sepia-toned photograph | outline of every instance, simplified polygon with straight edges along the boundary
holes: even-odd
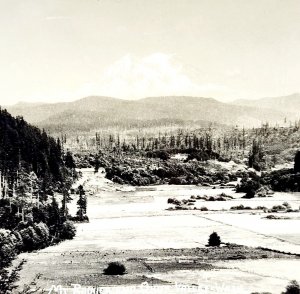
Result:
[[[300,0],[0,0],[0,294],[300,294]]]

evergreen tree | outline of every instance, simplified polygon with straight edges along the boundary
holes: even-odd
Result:
[[[95,157],[94,166],[94,173],[97,173],[99,170],[101,164],[99,158],[99,156],[97,156]]]
[[[67,168],[74,169],[76,166],[74,159],[70,151],[68,151],[65,156],[65,165]]]
[[[253,167],[255,169],[259,171],[265,168],[266,163],[265,160],[265,155],[261,142],[256,140],[253,140],[252,148],[249,155],[249,167]]]
[[[61,224],[61,217],[59,209],[58,204],[54,196],[53,195],[51,204],[48,207],[48,223],[51,235],[55,235],[57,234]]]
[[[219,236],[216,232],[214,232],[209,236],[208,245],[211,246],[220,246],[221,242],[221,240]]]
[[[82,185],[81,184],[78,188],[79,194],[79,198],[77,202],[78,209],[77,211],[77,215],[81,221],[82,219],[83,221],[83,216],[86,214],[87,210],[87,200],[85,194],[85,192]]]

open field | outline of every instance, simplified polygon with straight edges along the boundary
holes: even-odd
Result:
[[[150,293],[186,293],[182,287],[173,288],[178,284],[197,285],[208,293],[250,293],[254,291],[268,291],[272,293],[281,293],[289,280],[299,279],[300,258],[294,255],[277,253],[245,247],[212,249],[205,247],[209,235],[215,230],[221,237],[221,241],[255,247],[259,246],[288,253],[300,254],[300,213],[284,213],[289,219],[272,220],[263,218],[268,214],[261,211],[223,211],[239,204],[254,207],[259,205],[270,207],[287,201],[294,209],[300,206],[300,194],[276,193],[273,197],[250,199],[239,199],[243,194],[235,194],[231,188],[216,189],[193,186],[163,186],[132,188],[115,185],[106,180],[103,173],[95,175],[90,171],[85,170],[81,182],[87,190],[93,191],[93,195],[88,195],[88,214],[91,222],[78,224],[76,238],[34,253],[23,254],[18,258],[26,258],[27,262],[22,270],[20,284],[29,283],[37,273],[43,274],[37,284],[48,289],[52,284],[68,287],[75,283],[87,286],[113,286],[118,294],[116,285],[139,285],[144,282],[161,287]],[[216,211],[205,212],[197,210],[175,211],[165,210],[170,206],[167,202],[168,197],[188,198],[192,195],[217,195],[223,192],[234,197],[231,201],[197,201],[195,206],[205,206]],[[108,262],[119,260],[126,265],[128,274],[117,277],[108,277],[102,274]],[[142,289],[130,289],[131,293],[142,293]],[[70,212],[75,213],[74,200],[70,207]],[[198,288],[188,293],[203,293]]]

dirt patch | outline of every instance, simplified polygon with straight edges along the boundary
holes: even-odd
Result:
[[[214,263],[220,261],[242,259],[266,259],[270,258],[274,259],[300,259],[297,256],[250,247],[232,244],[228,244],[220,247],[175,249],[136,250],[116,251],[111,250],[104,252],[97,251],[64,253],[40,252],[28,254],[28,261],[25,265],[21,273],[22,279],[22,284],[28,283],[34,278],[33,273],[41,273],[42,277],[38,281],[38,285],[47,290],[52,284],[68,286],[75,283],[88,286],[95,285],[136,285],[146,282],[153,284],[167,284],[168,282],[162,279],[154,279],[150,277],[153,273],[166,273],[176,271],[185,270],[208,271],[222,269]],[[104,275],[103,271],[110,261],[121,261],[126,267],[128,274],[120,276],[110,276]]]

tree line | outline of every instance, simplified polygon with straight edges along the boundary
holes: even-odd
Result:
[[[17,254],[21,252],[39,249],[64,240],[73,238],[76,231],[68,213],[67,204],[71,198],[69,193],[73,183],[77,176],[74,159],[70,152],[64,152],[60,139],[55,139],[45,133],[46,132],[28,124],[22,117],[13,117],[4,109],[0,109],[0,293],[10,293],[14,286],[21,264],[11,271],[7,269]],[[61,196],[61,206],[54,194],[58,192]],[[81,202],[78,209],[83,209]]]

